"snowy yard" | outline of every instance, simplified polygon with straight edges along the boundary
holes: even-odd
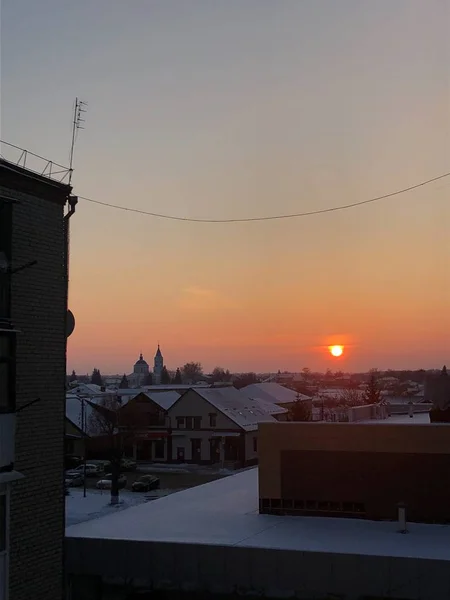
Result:
[[[145,494],[141,493],[134,493],[126,490],[120,491],[120,503],[114,507],[110,503],[111,496],[109,491],[104,491],[88,489],[85,498],[83,495],[83,490],[78,488],[77,489],[71,488],[70,495],[66,497],[66,527],[94,519],[120,511],[136,505],[151,501],[157,498],[165,496],[178,490],[167,490],[163,489],[150,492]]]

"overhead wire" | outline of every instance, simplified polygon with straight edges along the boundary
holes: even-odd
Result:
[[[419,183],[390,193],[353,203],[304,212],[255,217],[222,219],[200,218],[183,217],[179,216],[153,212],[109,203],[82,196],[77,197],[88,202],[115,209],[141,214],[161,219],[199,223],[234,223],[255,222],[277,220],[299,218],[346,210],[373,203],[397,196],[427,185],[450,176],[450,172],[446,173]]]

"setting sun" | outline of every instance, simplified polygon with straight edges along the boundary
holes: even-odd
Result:
[[[330,352],[332,356],[336,357],[340,357],[343,353],[344,349],[344,347],[340,345],[334,345],[329,347]]]

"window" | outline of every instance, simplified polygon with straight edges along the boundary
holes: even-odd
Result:
[[[200,417],[194,417],[193,419],[194,429],[201,429],[201,424],[202,418]]]
[[[215,428],[217,425],[217,414],[215,413],[210,413],[209,416],[209,425],[211,428]]]
[[[176,417],[177,428],[180,429],[184,429],[185,427],[185,418],[183,417]]]
[[[193,418],[191,417],[186,417],[186,429],[193,429]]]
[[[9,332],[0,332],[0,412],[10,412],[14,410],[15,404],[14,367],[14,334]]]

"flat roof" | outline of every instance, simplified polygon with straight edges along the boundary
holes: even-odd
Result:
[[[258,513],[258,468],[252,469],[200,486],[186,490],[106,516],[68,527],[65,534],[69,538],[82,538],[150,542],[168,542],[184,544],[202,544],[254,548],[378,556],[450,560],[450,527],[441,525],[408,524],[409,535],[398,533],[399,525],[395,522],[378,522],[356,519],[262,515]]]
[[[385,419],[368,419],[354,422],[355,425],[362,424],[397,424],[395,425],[404,424],[411,425],[430,424],[429,412],[423,412],[421,413],[414,413],[412,418],[407,414],[392,415]],[[444,425],[448,425],[445,422]]]

